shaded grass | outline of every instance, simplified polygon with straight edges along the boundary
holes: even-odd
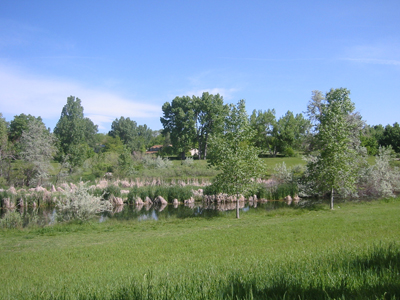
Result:
[[[231,299],[381,299],[386,292],[386,299],[398,299],[400,287],[399,269],[399,251],[400,225],[398,219],[400,208],[398,199],[388,202],[342,203],[331,212],[327,206],[318,205],[308,209],[285,208],[271,211],[265,210],[248,212],[239,220],[234,219],[234,212],[212,219],[174,218],[158,221],[112,221],[104,223],[70,224],[34,229],[0,231],[0,268],[2,272],[0,279],[0,299]]]

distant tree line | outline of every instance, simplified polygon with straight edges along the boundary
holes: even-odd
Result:
[[[152,130],[146,125],[139,125],[128,117],[121,117],[112,121],[111,130],[106,134],[98,133],[98,128],[89,118],[85,117],[81,100],[73,96],[67,97],[67,102],[62,109],[60,118],[53,132],[44,125],[42,118],[24,114],[17,115],[8,123],[0,112],[0,184],[33,185],[42,183],[52,172],[59,179],[85,164],[97,177],[107,172],[119,170],[121,176],[131,174],[137,166],[132,165],[132,155],[139,155],[154,145],[162,145],[161,156],[177,156],[184,160],[191,149],[198,149],[197,158],[206,160],[212,153],[212,137],[229,136],[228,132],[235,132],[231,129],[234,108],[245,112],[245,102],[241,100],[238,107],[224,102],[223,97],[218,94],[213,95],[206,92],[199,96],[179,96],[162,106],[163,115],[160,120],[163,130]],[[295,114],[290,111],[278,118],[274,109],[254,110],[249,117],[246,113],[247,126],[250,130],[245,143],[254,146],[260,156],[271,155],[293,156],[299,152],[312,153],[321,148],[321,143],[319,139],[324,110],[330,102],[331,93],[324,94],[319,91],[313,91],[305,116],[301,113]],[[400,153],[400,127],[398,123],[391,125],[367,125],[358,113],[348,112],[344,120],[351,128],[349,132],[353,144],[365,148],[368,154],[377,155],[381,146],[392,148],[396,153]],[[50,172],[53,166],[57,166],[57,170]],[[50,164],[55,161],[60,164]],[[341,90],[344,95],[347,91]]]

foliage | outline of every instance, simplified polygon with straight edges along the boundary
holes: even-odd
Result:
[[[90,193],[88,188],[84,184],[80,184],[74,189],[67,189],[57,200],[56,206],[59,212],[59,219],[63,221],[70,221],[75,219],[83,222],[87,221],[95,216],[95,214],[106,211],[112,211],[112,205],[108,200],[103,200],[99,197],[95,196]]]
[[[292,168],[287,168],[285,162],[282,162],[282,164],[277,164],[274,169],[272,176],[279,184],[287,183],[291,183],[293,180],[293,173]]]
[[[187,157],[186,159],[182,161],[182,165],[187,166],[193,166],[194,162],[193,158]]]
[[[123,143],[130,151],[130,152],[137,151],[145,152],[150,145],[150,143],[153,137],[153,132],[146,124],[137,126],[137,123],[129,118],[120,117],[120,119],[116,119],[112,122],[111,129],[108,134],[116,139],[118,136]]]
[[[0,220],[0,228],[17,229],[22,228],[23,222],[23,220],[19,212],[10,210],[8,210],[3,216]]]
[[[379,141],[379,144],[386,147],[391,146],[396,153],[400,153],[400,127],[399,123],[395,122],[392,127],[389,123],[385,128],[383,134],[383,135]]]
[[[59,156],[59,160],[62,161],[64,157],[68,156],[68,161],[72,168],[82,165],[86,158],[90,156],[91,149],[88,144],[88,142],[94,146],[95,135],[97,132],[97,126],[93,124],[91,120],[84,117],[83,110],[80,99],[73,96],[67,97],[67,104],[62,108],[61,116],[54,130],[54,133],[58,140]]]
[[[51,169],[50,161],[52,160],[56,150],[53,137],[45,127],[43,123],[37,120],[33,120],[28,123],[28,127],[23,133],[20,141],[21,145],[21,158],[30,165],[31,165],[33,169],[31,173],[35,174],[35,178],[27,178],[28,183],[36,185],[42,185],[44,181],[48,176]]]
[[[106,200],[110,200],[114,197],[121,197],[121,189],[117,186],[113,184],[109,185],[108,185],[106,189],[105,189],[103,193],[102,198]]]
[[[198,145],[199,153],[199,159],[206,159],[207,153],[208,144],[210,136],[218,134],[222,132],[224,124],[224,120],[228,112],[228,106],[223,104],[223,97],[218,94],[216,95],[209,94],[208,92],[203,92],[201,97],[192,96],[192,104],[194,113],[196,133],[196,137]]]
[[[377,156],[376,157],[374,165],[364,168],[359,180],[358,185],[358,191],[361,196],[365,196],[385,198],[393,197],[396,195],[393,193],[400,190],[400,170],[396,167],[391,167],[390,162],[394,160],[394,156],[390,147],[389,148],[379,147]]]
[[[174,98],[171,103],[167,102],[162,106],[163,115],[160,119],[164,129],[163,132],[165,134],[169,133],[173,147],[175,148],[176,152],[180,153],[181,159],[184,159],[186,153],[194,144],[196,135],[195,126],[195,116],[192,103],[192,99],[188,96]]]
[[[22,114],[15,116],[13,120],[10,123],[9,130],[9,134],[8,136],[10,141],[14,143],[18,142],[19,140],[22,136],[23,132],[27,130],[30,122],[35,121],[40,123],[44,126],[45,126],[43,122],[41,117],[35,117],[31,115],[30,114],[26,115],[22,113]]]
[[[224,134],[212,137],[210,144],[212,151],[210,161],[210,165],[215,167],[222,172],[217,175],[213,183],[219,190],[230,195],[247,194],[254,184],[254,180],[261,177],[265,172],[265,168],[263,162],[258,157],[259,149],[253,146],[250,142],[254,135],[254,132],[249,125],[244,100],[240,100],[237,106],[231,105],[229,115],[224,132]]]
[[[314,188],[319,191],[324,193],[329,192],[331,195],[331,207],[333,210],[333,199],[335,190],[343,189],[354,190],[357,177],[358,168],[353,164],[357,155],[355,147],[356,142],[352,133],[358,130],[356,122],[349,122],[349,118],[355,108],[349,97],[350,92],[347,89],[342,88],[338,89],[331,89],[326,95],[325,100],[320,103],[320,110],[318,115],[313,116],[317,121],[316,126],[315,145],[319,151],[315,159],[311,160],[307,163],[307,176],[309,181],[313,182]]]
[[[4,119],[1,112],[0,115],[0,178],[2,178],[2,180],[6,180],[5,177],[9,177],[6,170],[10,170],[10,165],[13,154],[11,142],[8,141],[8,124],[5,119],[5,117]]]

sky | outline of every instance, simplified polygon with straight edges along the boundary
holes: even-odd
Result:
[[[332,88],[344,87],[351,91],[351,98],[364,120],[371,125],[400,123],[400,1],[357,1],[306,1],[239,1],[233,0],[171,1],[108,1],[0,0],[0,111],[8,122],[21,113],[41,116],[47,127],[54,128],[70,95],[81,98],[85,116],[99,126],[99,132],[108,133],[113,120],[122,116],[136,121],[139,125],[146,124],[153,130],[161,129],[162,105],[178,96],[199,96],[205,91],[223,96],[225,103],[235,103],[245,98],[247,111],[275,109],[277,118],[281,117],[289,110],[296,114],[305,111],[313,90],[327,92]]]

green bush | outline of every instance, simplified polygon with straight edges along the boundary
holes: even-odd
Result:
[[[20,214],[21,213],[19,213],[15,211],[7,211],[4,215],[0,220],[0,228],[6,228],[11,229],[22,228],[23,222],[23,220]]]
[[[117,197],[121,197],[121,189],[119,187],[112,184],[113,185],[110,185],[104,190],[103,197],[105,200],[109,200],[112,196]]]

